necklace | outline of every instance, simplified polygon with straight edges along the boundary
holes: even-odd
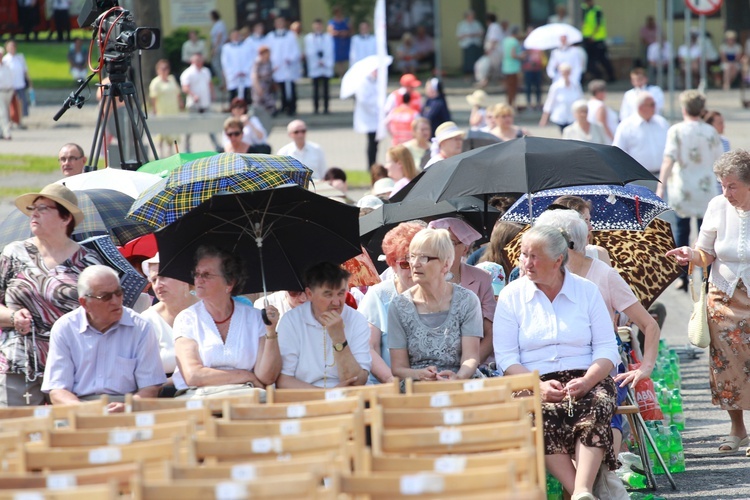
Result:
[[[218,321],[214,319],[214,321],[216,325],[220,325],[225,323],[230,320],[234,312],[234,302],[232,299],[231,304],[231,311],[229,315],[226,319],[219,321]]]

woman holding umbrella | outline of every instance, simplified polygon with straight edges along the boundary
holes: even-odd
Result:
[[[39,192],[21,195],[15,201],[16,207],[30,217],[32,237],[24,241],[16,241],[5,246],[0,257],[0,354],[0,407],[44,404],[44,394],[40,391],[49,343],[50,330],[55,321],[78,306],[77,284],[78,276],[86,267],[101,263],[97,255],[76,243],[70,237],[75,227],[83,221],[84,215],[80,209],[75,194],[62,184],[49,184]]]
[[[750,314],[750,268],[747,264],[750,253],[750,216],[750,152],[743,150],[736,150],[722,156],[712,169],[722,184],[723,194],[712,199],[709,204],[694,248],[683,246],[670,251],[665,255],[674,257],[680,265],[711,266],[707,298],[710,341],[709,376],[713,404],[728,412],[731,422],[730,433],[720,441],[718,451],[722,453],[735,452],[750,441],[742,412],[750,409],[750,386],[746,383],[747,369],[750,364],[750,351],[747,340],[747,320]]]
[[[479,345],[482,335],[482,315],[479,300],[473,293],[458,285],[449,283],[446,278],[454,259],[454,248],[448,230],[426,228],[416,234],[410,243],[408,259],[414,286],[392,300],[388,313],[388,341],[393,375],[402,379],[409,378],[421,381],[442,381],[472,378],[478,366]]]
[[[179,313],[174,321],[175,352],[177,367],[173,375],[173,380],[179,396],[196,397],[203,393],[192,388],[221,387],[230,391],[241,390],[245,387],[263,387],[274,382],[281,370],[281,358],[275,329],[280,313],[272,306],[267,306],[267,314],[270,324],[264,325],[260,311],[232,298],[241,291],[245,281],[243,266],[235,255],[219,248],[203,246],[196,251],[193,275],[196,292],[199,302]]]

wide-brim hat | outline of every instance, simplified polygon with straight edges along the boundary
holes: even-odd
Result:
[[[39,192],[29,193],[22,194],[15,199],[15,206],[22,212],[28,216],[32,213],[26,208],[33,204],[34,200],[39,197],[43,197],[52,200],[66,208],[72,214],[76,226],[80,224],[84,219],[84,214],[78,206],[78,201],[76,195],[68,188],[61,184],[54,183],[46,186]]]
[[[437,127],[435,134],[435,139],[437,140],[438,144],[446,140],[459,136],[464,137],[465,133],[452,121],[448,121],[443,123]]]
[[[476,90],[471,94],[466,97],[467,102],[472,106],[487,107],[487,100],[488,96],[484,90]]]
[[[390,194],[393,189],[395,183],[392,178],[387,177],[378,180],[374,183],[372,187],[371,194],[375,196]]]
[[[158,251],[154,257],[144,260],[141,264],[143,273],[148,279],[149,273],[149,268],[151,264],[157,264],[157,266],[160,262],[159,255]]]

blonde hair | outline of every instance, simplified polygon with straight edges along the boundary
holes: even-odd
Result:
[[[387,153],[391,158],[392,161],[397,162],[402,166],[404,176],[410,180],[417,176],[418,172],[415,165],[414,160],[412,155],[406,147],[402,145],[397,145],[389,149]]]
[[[421,251],[436,256],[443,264],[447,264],[449,268],[453,263],[455,256],[454,247],[448,230],[444,229],[439,229],[425,228],[418,232],[413,238],[409,246],[409,250],[410,254],[415,254]]]
[[[497,118],[497,117],[506,115],[515,116],[515,113],[512,107],[505,103],[500,103],[493,106],[493,117]]]

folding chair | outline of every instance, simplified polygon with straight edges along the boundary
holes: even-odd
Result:
[[[28,473],[6,474],[0,475],[0,490],[15,489],[39,489],[44,488],[52,490],[90,485],[104,485],[114,481],[121,491],[125,492],[129,491],[131,481],[142,473],[141,463],[132,462],[118,465],[44,473]]]
[[[185,423],[191,420],[196,425],[202,425],[212,418],[209,408],[200,407],[200,408],[165,409],[152,411],[143,411],[135,413],[118,413],[103,415],[70,415],[70,427],[75,430],[90,429],[111,429],[123,427],[129,428],[142,427],[152,427],[159,424],[174,423]]]
[[[0,491],[0,500],[18,500],[27,498],[37,500],[79,500],[84,497],[87,500],[111,500],[118,497],[118,493],[116,485],[112,483],[101,485],[85,486],[61,489],[28,489],[4,490]]]
[[[316,477],[311,474],[289,474],[283,476],[263,478],[259,481],[234,481],[205,479],[197,480],[163,481],[153,482],[135,481],[132,488],[134,500],[160,500],[167,499],[196,500],[260,498],[318,498],[318,487]]]

